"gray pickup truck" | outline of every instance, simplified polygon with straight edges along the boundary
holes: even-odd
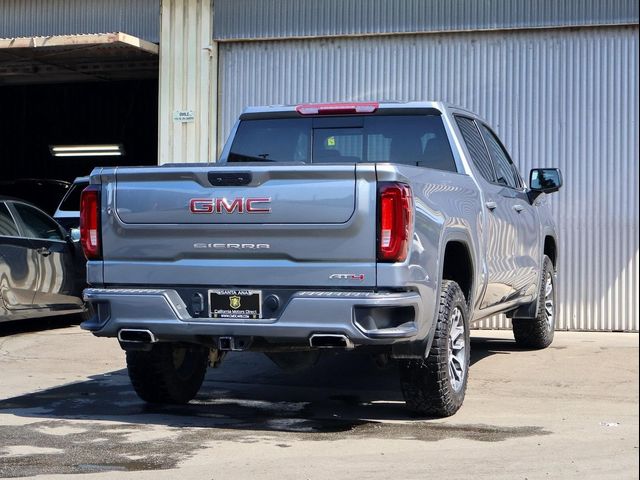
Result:
[[[512,318],[516,343],[529,348],[545,348],[553,340],[558,243],[544,195],[559,190],[562,180],[558,169],[532,169],[528,188],[496,134],[475,114],[438,102],[384,103],[366,102],[249,108],[240,116],[217,164],[173,164],[156,167],[110,167],[94,169],[81,200],[81,239],[87,258],[88,289],[83,292],[96,314],[81,326],[100,337],[117,337],[126,354],[129,376],[139,397],[152,403],[185,403],[199,392],[207,366],[218,366],[227,351],[262,351],[280,366],[294,368],[313,364],[322,348],[357,349],[398,361],[401,387],[409,409],[427,416],[452,416],[463,403],[468,377],[471,323],[502,311]]]

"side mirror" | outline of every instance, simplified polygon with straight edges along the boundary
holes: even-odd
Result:
[[[563,182],[560,170],[556,168],[538,168],[530,170],[530,177],[529,186],[531,191],[539,193],[552,193],[558,191],[562,186]]]
[[[70,231],[69,238],[70,238],[72,242],[79,242],[80,240],[80,229],[78,228],[71,228]]]

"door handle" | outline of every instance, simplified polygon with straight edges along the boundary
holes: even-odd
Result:
[[[486,203],[485,201],[485,206],[490,210],[492,211],[496,209],[497,207],[497,203],[493,201],[487,201]]]
[[[51,253],[51,251],[46,247],[41,247],[36,250],[39,254],[45,257],[49,256]]]
[[[524,206],[520,204],[517,204],[513,206],[513,208],[514,210],[519,213],[524,210]]]

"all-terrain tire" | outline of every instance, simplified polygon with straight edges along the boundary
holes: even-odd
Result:
[[[440,304],[434,339],[428,356],[422,360],[408,360],[400,362],[401,388],[408,408],[418,414],[433,417],[448,417],[457,412],[464,400],[469,370],[470,352],[468,309],[466,300],[457,282],[444,280],[441,287]],[[455,357],[457,364],[461,369],[460,373],[452,365],[451,354]]]
[[[513,318],[512,321],[514,338],[518,346],[531,349],[542,349],[548,347],[552,342],[554,337],[555,321],[556,296],[554,268],[550,258],[545,255],[543,259],[543,269],[538,296],[538,310],[536,318],[531,319],[523,318]]]
[[[128,374],[135,391],[141,399],[149,403],[166,404],[183,404],[188,402],[196,396],[203,382],[207,367],[209,350],[203,346],[169,343],[155,343],[149,351],[126,351],[126,357]]]

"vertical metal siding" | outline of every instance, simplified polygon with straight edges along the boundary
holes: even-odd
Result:
[[[197,162],[205,162],[215,158],[216,149],[217,95],[217,46],[211,40],[211,0],[162,0],[162,38],[160,50],[159,127],[159,163],[176,162],[180,163]],[[176,110],[189,110],[194,112],[194,122],[184,123],[177,122],[172,118]]]
[[[160,0],[0,0],[0,38],[90,33],[100,33],[121,31],[155,43],[159,42]]]
[[[472,30],[620,24],[638,23],[638,2],[634,0],[520,0],[516,1],[500,0],[391,0],[216,0],[214,7],[214,36],[218,40],[322,36],[364,35],[369,34]]]
[[[462,33],[346,39],[321,39],[220,44],[220,141],[225,139],[238,114],[248,105],[347,100],[388,99],[408,100],[437,99],[460,105],[483,115],[498,131],[523,173],[536,166],[559,166],[564,172],[565,188],[549,198],[559,230],[559,329],[638,331],[639,300],[638,205],[638,27],[628,27],[486,33]],[[508,320],[500,318],[483,322],[483,326],[508,327]]]

